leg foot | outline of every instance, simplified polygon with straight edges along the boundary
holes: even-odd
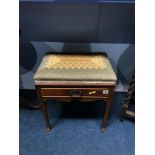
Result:
[[[101,132],[105,132],[105,127],[102,127],[101,125]]]
[[[51,125],[50,127],[47,127],[46,130],[48,132],[50,132],[52,129]]]

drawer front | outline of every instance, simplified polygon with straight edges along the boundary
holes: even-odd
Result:
[[[41,88],[41,93],[42,97],[108,97],[110,94],[110,89],[108,88]]]

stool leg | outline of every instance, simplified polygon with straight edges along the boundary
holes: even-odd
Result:
[[[41,107],[44,118],[45,122],[46,122],[47,130],[48,131],[52,130],[51,129],[51,126],[49,120],[48,114],[47,107],[45,102],[41,101],[40,104],[41,102]]]
[[[49,120],[47,108],[46,104],[42,99],[40,91],[40,90],[41,89],[36,87],[37,93],[40,103],[41,108],[44,118],[47,128],[47,131],[50,131],[51,130],[51,126]]]
[[[104,114],[101,126],[101,131],[104,132],[107,124],[108,116],[110,111],[111,105],[111,100],[112,102],[111,98],[109,98],[106,103],[106,108],[105,106]]]

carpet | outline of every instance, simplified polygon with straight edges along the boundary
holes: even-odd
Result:
[[[58,102],[54,101],[50,101],[47,103],[50,121],[53,126],[52,132],[47,132],[45,129],[45,125],[42,114],[40,110],[30,110],[22,108],[19,112],[19,137],[20,142],[19,151],[20,155],[135,155],[135,123],[125,119],[123,123],[119,121],[121,109],[126,93],[115,93],[111,110],[108,123],[108,127],[104,133],[101,133],[100,129],[101,121],[103,113],[104,106],[103,102],[81,103],[77,102],[71,103]],[[37,102],[37,98],[32,98],[33,102]]]

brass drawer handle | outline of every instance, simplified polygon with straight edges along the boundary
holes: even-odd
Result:
[[[96,94],[96,91],[92,91],[88,93],[89,95]]]

